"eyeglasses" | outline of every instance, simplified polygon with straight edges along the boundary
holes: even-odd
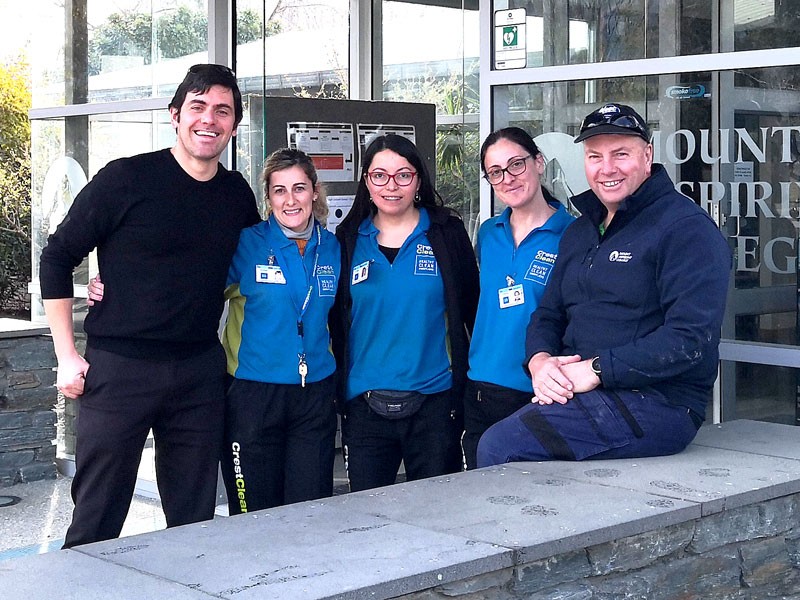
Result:
[[[503,181],[506,172],[512,176],[520,175],[526,171],[526,160],[532,158],[532,154],[525,157],[519,158],[514,160],[504,168],[492,167],[485,173],[484,177],[490,184],[495,185],[500,183]]]
[[[387,185],[390,179],[394,180],[397,186],[404,187],[409,186],[413,181],[417,173],[412,171],[402,171],[391,175],[382,171],[373,171],[367,173],[368,177],[372,184],[380,187]]]
[[[207,64],[203,63],[194,65],[189,68],[189,73],[197,74],[206,71],[216,71],[221,74],[227,76],[235,77],[235,72],[227,66],[218,64]]]
[[[649,140],[649,132],[646,126],[639,121],[634,115],[617,114],[613,113],[604,114],[598,111],[595,111],[587,116],[583,121],[580,128],[580,133],[597,126],[608,124],[632,130],[642,137]]]

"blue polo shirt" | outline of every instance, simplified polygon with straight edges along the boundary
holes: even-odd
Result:
[[[295,241],[287,239],[271,214],[269,220],[243,230],[229,271],[226,298],[230,300],[228,318],[222,340],[226,352],[228,373],[238,378],[268,383],[301,384],[298,370],[299,354],[304,353],[308,369],[306,382],[317,382],[329,376],[335,371],[335,361],[330,346],[328,315],[335,299],[341,260],[339,245],[334,236],[317,222],[302,257]],[[297,322],[302,312],[303,336],[299,334]]]
[[[530,232],[516,249],[510,224],[511,208],[506,208],[502,214],[486,221],[479,230],[476,252],[480,266],[480,298],[470,348],[468,377],[474,381],[482,381],[526,392],[532,392],[531,378],[524,372],[526,330],[531,317],[544,291],[557,256],[559,241],[565,229],[574,219],[560,203],[552,203],[557,210],[542,226]],[[508,297],[501,298],[500,291],[510,286],[522,284],[524,303],[501,307],[501,302],[508,304]]]
[[[342,274],[349,277],[352,297],[349,372],[347,380],[347,398],[351,399],[371,389],[388,389],[429,394],[445,391],[452,386],[451,361],[447,350],[444,289],[440,270],[426,235],[431,222],[426,210],[421,207],[419,223],[402,245],[394,262],[390,263],[378,247],[377,236],[379,232],[369,217],[360,225],[350,274]]]

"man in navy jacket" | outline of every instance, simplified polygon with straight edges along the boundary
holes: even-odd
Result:
[[[479,467],[519,460],[577,460],[665,455],[680,452],[692,441],[703,419],[718,369],[718,346],[732,259],[728,244],[708,214],[677,190],[662,165],[652,163],[653,151],[646,122],[630,107],[612,102],[586,116],[575,143],[584,142],[586,175],[591,189],[572,200],[583,215],[565,231],[549,285],[527,328],[526,351],[535,394],[532,403],[489,429],[482,438],[478,450]]]

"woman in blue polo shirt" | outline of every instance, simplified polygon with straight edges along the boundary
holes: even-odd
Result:
[[[502,214],[486,221],[479,230],[476,250],[480,264],[480,298],[469,355],[469,376],[464,400],[465,430],[462,442],[467,468],[475,468],[478,441],[487,428],[530,402],[533,390],[530,378],[523,369],[525,358],[525,334],[528,323],[543,293],[558,252],[558,244],[563,232],[573,219],[539,182],[545,167],[543,156],[529,134],[518,127],[509,127],[494,132],[487,137],[481,148],[481,166],[496,195],[507,206]]]
[[[340,382],[339,395],[344,401],[342,430],[350,488],[355,491],[393,484],[402,460],[409,480],[441,475],[461,469],[462,397],[467,368],[468,336],[473,326],[478,294],[478,275],[474,252],[462,222],[455,212],[443,207],[415,145],[399,135],[378,136],[366,150],[359,184],[351,212],[336,230],[342,249],[342,273],[335,311],[337,327],[333,337]]]
[[[221,465],[231,514],[240,513],[332,495],[335,434],[336,430],[334,360],[329,344],[328,317],[336,293],[340,268],[339,242],[322,225],[328,211],[325,196],[310,158],[299,150],[281,149],[267,157],[263,177],[270,218],[243,231],[228,276],[229,314],[223,337],[229,375],[234,377],[226,398],[225,446]]]

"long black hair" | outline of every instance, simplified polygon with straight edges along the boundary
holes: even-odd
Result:
[[[486,172],[485,157],[489,148],[500,140],[505,139],[517,144],[530,153],[531,157],[535,159],[542,153],[529,133],[521,128],[513,126],[509,126],[495,131],[488,135],[481,146],[480,153],[480,165],[484,175]],[[545,199],[549,204],[557,200],[552,194],[545,186],[540,184]]]
[[[425,164],[416,146],[409,140],[402,136],[394,134],[387,134],[376,137],[368,146],[363,157],[361,169],[361,175],[352,208],[339,226],[346,228],[357,228],[369,215],[374,215],[377,209],[371,201],[370,194],[366,183],[367,173],[376,154],[384,150],[389,150],[405,158],[412,166],[416,170],[419,183],[418,197],[413,204],[418,207],[432,207],[443,206],[443,200],[435,189]]]

